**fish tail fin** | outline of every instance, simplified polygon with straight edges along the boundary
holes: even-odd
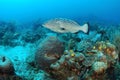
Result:
[[[89,31],[89,24],[87,23],[85,24],[81,27],[81,29],[84,33],[88,33]]]

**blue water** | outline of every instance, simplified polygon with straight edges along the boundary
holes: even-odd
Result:
[[[87,18],[87,20],[96,20],[103,21],[109,23],[115,23],[119,24],[120,22],[120,4],[119,6],[120,0],[0,0],[0,20],[4,20],[7,21],[11,20],[13,21],[17,21],[21,23],[30,22],[39,19],[47,19],[57,17],[63,17],[72,19],[81,20],[81,19],[83,20]]]

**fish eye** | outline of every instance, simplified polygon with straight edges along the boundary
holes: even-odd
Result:
[[[65,28],[60,28],[61,30],[65,30]]]

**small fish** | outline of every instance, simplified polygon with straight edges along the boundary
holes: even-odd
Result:
[[[89,28],[88,24],[83,24],[85,25],[81,26],[76,22],[72,20],[64,18],[55,18],[50,20],[49,20],[43,24],[42,25],[42,26],[51,30],[58,33],[77,33],[79,31],[83,31],[84,33],[88,33],[88,28]]]

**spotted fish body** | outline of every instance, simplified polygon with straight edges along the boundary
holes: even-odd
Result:
[[[56,18],[49,20],[43,24],[43,27],[47,28],[55,32],[60,33],[75,33],[79,31],[83,31],[85,33],[89,32],[88,31],[88,24],[83,24],[85,25],[81,26],[76,22],[72,20],[64,18]]]

